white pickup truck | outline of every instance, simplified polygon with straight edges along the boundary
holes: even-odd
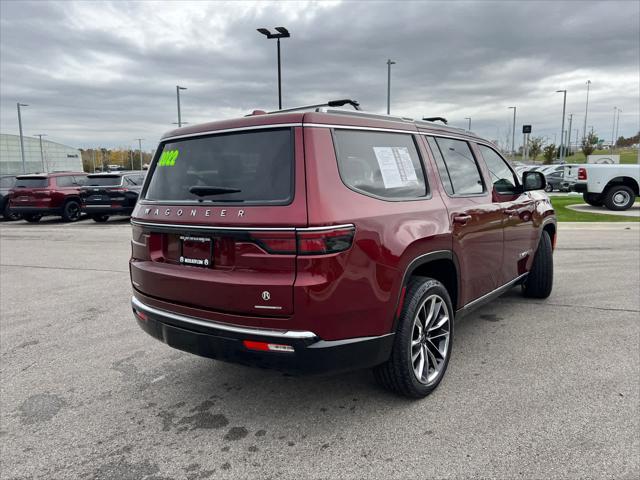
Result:
[[[582,165],[565,165],[565,180],[572,184],[572,190],[583,194],[584,201],[593,206],[604,206],[611,210],[626,210],[630,208],[639,194],[640,176],[640,164],[584,164]]]

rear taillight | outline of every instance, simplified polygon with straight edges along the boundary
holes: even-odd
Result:
[[[304,230],[297,231],[297,253],[300,255],[307,255],[330,254],[344,251],[350,248],[353,241],[355,229],[352,225],[348,227],[341,227],[330,229],[320,229],[316,230],[312,229]]]
[[[295,348],[289,345],[281,344],[275,344],[266,342],[262,342],[245,340],[244,339],[243,344],[247,349],[259,351],[267,351],[278,352],[293,353]]]
[[[333,228],[321,228],[299,229],[295,233],[291,232],[252,232],[250,235],[251,242],[258,244],[262,249],[271,254],[312,255],[332,254],[346,250],[351,247],[353,240],[355,229],[353,226],[343,227]]]
[[[586,168],[580,167],[578,169],[578,174],[577,176],[578,180],[587,180],[587,172]]]

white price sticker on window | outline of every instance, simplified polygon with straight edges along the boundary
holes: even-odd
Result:
[[[407,186],[418,181],[412,160],[407,147],[373,147],[374,152],[380,169],[385,188],[395,188]]]

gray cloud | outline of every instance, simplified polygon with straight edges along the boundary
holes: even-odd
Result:
[[[533,123],[534,133],[552,136],[560,130],[562,99],[555,89],[569,89],[567,111],[576,113],[574,128],[582,129],[587,78],[592,80],[589,122],[604,137],[610,139],[613,107],[621,107],[620,134],[631,135],[639,129],[640,8],[638,2],[514,2],[433,2],[253,3],[119,2],[109,3],[4,2],[0,3],[0,62],[1,132],[17,132],[15,101],[29,103],[23,114],[25,134],[48,133],[51,139],[78,146],[125,146],[141,135],[149,149],[176,119],[175,84],[189,87],[183,94],[183,119],[195,123],[245,114],[255,108],[274,109],[277,99],[275,44],[255,32],[256,27],[286,25],[293,37],[282,41],[284,106],[317,102],[338,97],[357,98],[367,110],[383,112],[386,104],[386,58],[395,59],[392,76],[392,113],[416,117],[428,114],[448,116],[452,124],[465,125],[464,117],[473,117],[473,129],[487,137],[504,141],[509,127],[510,105],[518,105],[518,124]]]

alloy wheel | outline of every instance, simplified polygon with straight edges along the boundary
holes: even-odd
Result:
[[[411,342],[411,361],[416,379],[423,384],[430,385],[438,379],[446,363],[450,336],[450,317],[447,306],[443,298],[434,294],[425,299],[418,310],[413,322]]]

